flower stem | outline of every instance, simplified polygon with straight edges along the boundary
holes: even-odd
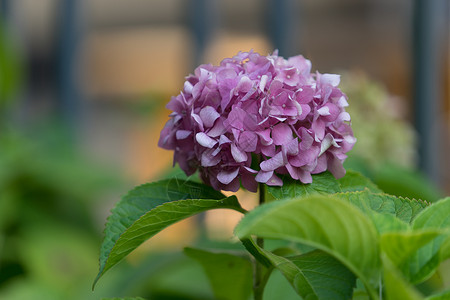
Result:
[[[265,283],[266,283],[268,278],[263,278],[265,277],[263,273],[263,267],[261,263],[256,260],[255,259],[254,281],[253,289],[254,293],[254,300],[261,300],[263,299],[263,295]],[[263,204],[265,201],[265,184],[261,183],[259,183],[259,205]],[[259,237],[257,237],[256,242],[257,246],[261,247],[259,248],[264,248],[264,239]]]

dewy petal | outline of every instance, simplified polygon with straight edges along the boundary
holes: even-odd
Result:
[[[285,144],[289,142],[293,139],[292,132],[291,128],[286,124],[284,123],[280,123],[276,125],[275,125],[273,129],[272,130],[272,138],[276,146],[277,145],[281,145]]]
[[[285,165],[285,163],[282,152],[280,151],[274,156],[268,160],[261,162],[260,165],[261,170],[266,171],[272,171],[276,169]]]
[[[200,110],[199,115],[202,120],[204,126],[208,127],[212,127],[213,126],[215,121],[220,117],[220,115],[214,108],[210,106],[206,106]]]
[[[208,148],[212,148],[216,143],[217,145],[217,141],[213,139],[203,132],[200,132],[196,134],[196,140],[198,143],[204,147]]]
[[[246,153],[238,148],[233,142],[231,145],[231,153],[235,161],[239,163],[246,161],[247,161],[248,158]]]
[[[236,168],[236,169],[229,171],[231,170],[223,170],[217,174],[217,179],[223,184],[228,184],[234,180],[237,176],[239,172],[239,168]]]

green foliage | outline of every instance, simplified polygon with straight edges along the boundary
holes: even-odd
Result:
[[[242,253],[239,255],[228,253],[213,252],[191,248],[185,248],[184,250],[185,254],[199,262],[202,266],[209,280],[211,286],[217,299],[230,300],[246,300],[250,295],[252,287],[252,265],[248,256],[244,256]]]
[[[425,299],[414,285],[425,281],[433,275],[442,261],[450,257],[450,197],[432,204],[425,201],[384,194],[373,182],[356,172],[348,171],[345,177],[337,180],[329,173],[315,174],[313,183],[307,186],[286,178],[283,187],[268,187],[268,191],[273,197],[273,201],[261,205],[249,212],[243,210],[234,196],[228,197],[199,183],[178,179],[166,180],[141,186],[133,190],[119,202],[108,221],[101,253],[101,268],[97,278],[146,240],[166,227],[182,219],[206,210],[218,208],[229,208],[246,214],[235,229],[235,234],[241,241],[247,251],[256,260],[250,260],[240,252],[209,251],[190,248],[185,248],[185,254],[199,262],[205,272],[216,299],[248,299],[251,293],[252,262],[260,266],[252,268],[259,271],[262,287],[268,282],[267,298],[275,292],[273,283],[282,275],[292,288],[286,292],[286,299],[292,299],[292,290],[303,299]],[[260,242],[255,243],[254,238],[283,241],[282,248],[272,249],[262,247]],[[430,296],[426,299],[445,299],[446,293]],[[252,286],[254,291],[259,291],[261,287]],[[255,299],[260,299],[259,292],[254,294]]]
[[[142,185],[129,192],[117,205],[112,211],[112,215],[108,219],[105,231],[105,238],[101,248],[100,263],[100,270],[94,284],[103,274],[146,240],[153,236],[168,226],[186,218],[210,209],[227,208],[243,212],[235,196],[226,197],[221,193],[216,191],[210,187],[194,182],[172,179]]]
[[[378,238],[374,226],[357,208],[345,202],[329,196],[319,195],[312,195],[288,201],[274,202],[258,207],[249,213],[236,227],[236,234],[240,239],[255,235],[266,238],[283,239],[308,244],[318,248],[328,253],[338,259],[364,282],[367,288],[379,279],[379,269]]]

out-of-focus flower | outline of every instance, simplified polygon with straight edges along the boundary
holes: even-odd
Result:
[[[174,161],[189,175],[199,169],[201,178],[216,189],[235,191],[239,189],[241,183],[249,191],[257,191],[257,182],[280,186],[284,183],[276,174],[288,174],[294,179],[306,183],[312,183],[311,175],[329,170],[337,179],[345,174],[342,164],[347,157],[345,153],[351,149],[356,141],[349,123],[351,117],[344,109],[348,105],[346,96],[338,87],[340,75],[311,73],[311,62],[302,56],[297,56],[286,59],[278,56],[276,52],[266,57],[252,51],[241,52],[231,58],[224,59],[219,66],[201,65],[196,69],[194,74],[187,77],[182,91],[167,104],[167,108],[173,111],[160,136],[159,146],[166,149],[174,150]]]
[[[382,84],[369,78],[365,73],[354,71],[352,72],[343,72],[341,85],[351,99],[358,99],[358,101],[354,101],[348,111],[352,116],[352,124],[354,129],[354,133],[358,140],[357,144],[352,151],[352,158],[362,158],[365,168],[375,169],[388,164],[400,165],[409,168],[414,168],[416,163],[417,155],[416,149],[417,139],[416,134],[412,125],[406,121],[407,109],[404,99],[391,95]]]

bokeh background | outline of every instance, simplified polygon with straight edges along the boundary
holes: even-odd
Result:
[[[0,0],[0,299],[99,299],[103,297],[140,295],[152,299],[213,299],[200,267],[179,252],[184,246],[196,244],[218,247],[231,247],[221,243],[233,241],[231,229],[240,217],[232,212],[217,211],[184,221],[158,235],[151,243],[146,243],[124,262],[104,277],[93,293],[90,288],[98,267],[97,260],[105,221],[112,206],[133,186],[181,172],[172,168],[172,153],[158,148],[157,139],[169,113],[163,106],[181,90],[185,76],[201,63],[218,64],[222,58],[251,49],[265,55],[277,50],[285,57],[300,54],[311,60],[313,71],[342,74],[341,87],[348,95],[357,143],[346,164],[370,177],[386,192],[433,201],[450,192],[450,52],[450,3],[445,0],[245,0],[39,0]],[[419,288],[424,292],[450,285],[450,274],[444,273]],[[269,283],[268,295],[282,295],[283,283],[275,277]],[[247,207],[254,205],[253,195],[244,193],[239,196]]]

